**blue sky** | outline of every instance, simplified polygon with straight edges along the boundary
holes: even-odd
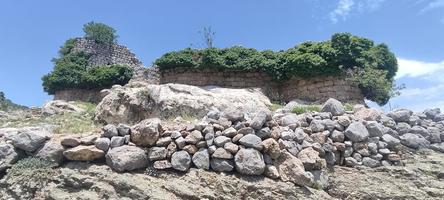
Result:
[[[338,32],[348,32],[388,44],[397,57],[400,65],[397,82],[407,85],[402,95],[393,99],[390,103],[392,107],[406,107],[418,111],[427,107],[444,107],[444,0],[298,0],[281,0],[277,1],[253,0],[227,0],[221,1],[199,0],[174,0],[150,1],[134,0],[130,1],[90,0],[63,1],[57,0],[7,0],[0,3],[0,91],[4,91],[9,98],[18,103],[30,106],[39,106],[52,98],[43,92],[40,77],[52,70],[51,59],[57,56],[58,49],[68,38],[82,36],[82,25],[90,21],[103,22],[117,29],[120,43],[127,46],[148,66],[165,52],[190,47],[204,47],[199,31],[205,26],[211,26],[216,33],[215,42],[216,47],[226,47],[238,45],[260,49],[280,50],[289,48],[308,40],[316,41],[329,39],[332,34]]]

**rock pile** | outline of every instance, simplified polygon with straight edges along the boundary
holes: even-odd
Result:
[[[330,166],[334,165],[378,167],[384,165],[402,165],[401,149],[407,147],[412,149],[429,148],[444,153],[444,116],[439,109],[433,109],[418,113],[403,109],[394,110],[386,114],[373,109],[355,105],[354,111],[345,111],[341,102],[330,98],[322,107],[321,112],[306,113],[298,115],[284,109],[272,113],[264,110],[248,115],[237,109],[227,109],[221,112],[216,109],[210,111],[200,122],[170,129],[163,125],[160,119],[154,118],[146,119],[132,126],[121,124],[104,126],[100,136],[75,137],[69,136],[61,139],[61,145],[52,144],[42,137],[19,134],[12,139],[13,146],[29,153],[37,150],[36,156],[49,157],[60,163],[60,153],[66,160],[82,161],[105,160],[110,167],[119,172],[145,168],[151,165],[158,170],[173,169],[184,172],[192,168],[196,168],[221,172],[236,172],[246,175],[262,175],[275,179],[292,182],[299,185],[312,186],[325,183],[325,170]],[[0,146],[1,167],[16,161],[16,152],[10,144]]]

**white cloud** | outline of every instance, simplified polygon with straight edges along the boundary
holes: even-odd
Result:
[[[330,14],[330,19],[331,19],[333,23],[336,23],[338,21],[338,17],[340,17],[345,20],[351,11],[352,6],[354,5],[354,1],[352,0],[340,0],[338,3],[338,5],[335,10],[333,10]]]
[[[330,15],[330,20],[334,23],[336,23],[340,20],[346,20],[349,15],[356,11],[358,13],[371,12],[377,10],[385,0],[362,0],[358,1],[354,0],[339,0],[337,6],[334,10],[330,12],[329,17]]]
[[[398,79],[404,77],[421,77],[426,78],[432,76],[436,76],[437,72],[439,74],[444,74],[444,61],[438,62],[427,62],[415,60],[405,59],[401,58],[397,58],[398,62],[398,66],[399,68],[397,74],[395,78]]]
[[[420,14],[422,14],[435,9],[444,8],[444,0],[433,0],[433,1],[428,3],[420,12]]]
[[[444,110],[444,78],[444,61],[438,62],[428,62],[410,59],[398,58],[398,63],[399,69],[395,78],[400,85],[403,81],[407,81],[409,84],[406,89],[402,90],[400,96],[396,97],[391,100],[391,105],[397,107],[403,107],[417,111],[421,111],[427,108],[433,108],[438,107]]]

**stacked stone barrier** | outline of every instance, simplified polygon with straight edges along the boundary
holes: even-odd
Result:
[[[152,118],[144,120],[132,126],[124,124],[109,124],[103,127],[101,135],[75,136],[65,136],[59,143],[55,142],[37,130],[22,130],[8,137],[8,142],[0,145],[2,162],[1,168],[6,169],[24,155],[30,155],[49,160],[60,164],[67,161],[104,161],[114,170],[120,172],[149,168],[160,170],[172,169],[183,172],[196,168],[218,172],[233,172],[245,175],[264,176],[305,186],[325,186],[321,180],[325,180],[327,168],[337,165],[352,167],[363,166],[372,168],[393,165],[402,165],[403,152],[407,150],[413,151],[423,148],[428,148],[444,153],[444,116],[439,109],[429,109],[418,114],[406,109],[397,109],[386,114],[374,109],[356,106],[354,111],[345,111],[340,101],[329,99],[322,107],[322,111],[300,114],[298,115],[282,109],[272,113],[266,111],[250,116],[233,109],[222,112],[213,109],[200,122],[183,124],[175,126],[164,125],[160,119]]]

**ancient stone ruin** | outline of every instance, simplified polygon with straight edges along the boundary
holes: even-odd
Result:
[[[314,103],[321,103],[325,101],[329,98],[335,98],[343,102],[354,103],[363,103],[364,98],[358,86],[344,79],[332,76],[325,77],[297,78],[295,77],[282,83],[275,82],[268,74],[258,71],[215,70],[207,69],[179,69],[181,68],[159,71],[157,67],[145,68],[141,63],[129,49],[124,46],[116,44],[109,45],[105,44],[98,44],[90,40],[78,38],[74,50],[77,51],[83,51],[92,55],[89,61],[89,66],[116,64],[127,65],[134,69],[135,73],[130,82],[145,82],[151,84],[156,84],[175,83],[198,86],[217,86],[231,88],[260,88],[271,100],[287,102],[298,99]],[[78,100],[98,103],[105,96],[96,90],[72,89],[68,90],[57,91],[55,95],[55,100],[66,100],[71,101]]]
[[[101,44],[97,43],[93,40],[89,40],[84,38],[76,38],[74,48],[73,46],[73,51],[81,51],[87,53],[92,56],[89,59],[88,63],[89,67],[118,64],[127,66],[135,70],[131,81],[142,81],[155,84],[159,83],[157,69],[153,68],[148,69],[144,67],[141,61],[125,46],[118,44]],[[56,100],[61,100],[74,101],[78,100],[82,101],[98,103],[104,96],[100,94],[100,90],[72,89],[64,90],[56,91],[54,98]]]

